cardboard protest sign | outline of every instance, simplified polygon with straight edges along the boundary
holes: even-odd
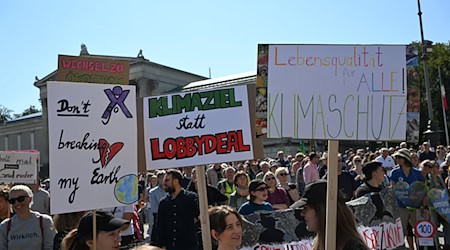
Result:
[[[404,45],[276,45],[268,45],[267,80],[267,137],[272,138],[281,138],[285,137],[305,139],[350,140],[378,141],[383,140],[404,140],[406,133],[406,117],[407,109],[406,58]]]
[[[136,95],[135,86],[117,85],[47,82],[48,94],[49,144],[51,193],[52,191],[51,208],[52,213],[63,213],[119,206],[136,203],[138,197],[137,182],[137,135],[136,112]]]
[[[450,207],[448,193],[446,189],[432,188],[427,192],[427,196],[431,205],[439,215],[440,215],[448,222],[450,218]]]
[[[221,162],[238,161],[242,160],[253,159],[252,142],[249,113],[247,90],[246,85],[227,88],[204,91],[186,92],[169,95],[150,97],[144,99],[144,135],[147,169],[175,168],[177,167],[198,165]]]
[[[98,57],[80,56],[75,56],[59,55],[58,60],[57,81],[76,82],[95,83],[116,84],[128,84],[129,78],[129,67],[130,69],[129,61],[125,60],[111,59]]]
[[[0,182],[5,183],[22,183],[31,184],[35,183],[38,175],[37,171],[38,157],[38,153],[32,152],[20,152],[4,151],[0,151]]]
[[[395,249],[404,245],[404,238],[401,220],[397,206],[396,197],[394,191],[390,188],[386,188],[378,192],[369,193],[357,199],[352,200],[346,203],[350,207],[353,209],[356,220],[358,224],[358,230],[369,248],[370,249]],[[379,203],[376,202],[377,199]]]

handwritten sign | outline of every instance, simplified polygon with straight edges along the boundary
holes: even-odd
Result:
[[[189,166],[228,161],[235,161],[253,159],[252,144],[252,137],[250,125],[247,90],[246,86],[239,86],[231,88],[220,89],[198,92],[188,92],[162,96],[144,98],[144,134],[147,169],[170,168]]]
[[[122,206],[126,204],[132,204],[137,201],[138,194],[137,187],[137,136],[136,113],[136,94],[134,86],[120,85],[91,84],[48,82],[49,151],[50,161],[50,177],[52,190],[51,213],[63,213],[109,207]]]
[[[404,245],[404,237],[401,220],[400,218],[397,218],[395,223],[383,223],[378,226],[371,226],[371,227],[360,225],[358,228],[358,230],[369,249],[395,249]]]
[[[314,243],[312,239],[307,239],[309,240],[304,240],[287,243],[281,244],[259,244],[249,247],[245,247],[239,249],[241,250],[295,250],[309,250],[313,249],[313,243]]]
[[[406,133],[407,94],[405,45],[269,45],[268,71],[267,136],[271,138],[280,138],[284,137],[308,139],[358,140],[404,140]]]
[[[38,153],[13,152],[9,151],[0,151],[0,182],[7,183],[21,183],[32,184],[36,182],[37,177],[37,173]]]
[[[76,82],[95,83],[118,84],[128,84],[129,78],[129,67],[130,69],[129,61],[125,60],[109,59],[105,58],[82,56],[75,56],[59,55],[58,60],[57,81]]]

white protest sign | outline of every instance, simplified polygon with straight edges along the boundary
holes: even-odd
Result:
[[[36,183],[37,175],[37,171],[38,153],[15,152],[7,151],[9,152],[0,151],[0,182],[7,183],[22,183],[31,184]]]
[[[269,45],[268,72],[268,123],[267,134],[269,138],[280,138],[284,137],[308,139],[351,140],[404,140],[406,132],[407,94],[405,45]]]
[[[64,213],[110,207],[121,206],[135,203],[138,197],[137,182],[137,134],[136,111],[136,94],[134,86],[59,82],[47,82],[48,100],[50,174],[52,201],[51,202],[51,214]]]
[[[147,169],[172,168],[222,162],[226,162],[253,159],[252,140],[248,103],[247,86],[238,86],[228,88],[194,92],[188,92],[144,98],[144,124],[146,161]]]
[[[396,218],[395,224],[383,222],[378,226],[372,226],[370,227],[362,225],[358,226],[358,230],[366,244],[371,250],[382,249],[395,249],[399,247],[404,245],[404,238],[401,220],[400,218]]]

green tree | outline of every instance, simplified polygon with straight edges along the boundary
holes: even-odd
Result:
[[[427,54],[428,56],[428,71],[430,86],[430,93],[432,101],[432,107],[434,120],[433,122],[438,130],[444,130],[444,123],[442,109],[441,93],[439,79],[438,69],[440,66],[442,82],[445,87],[447,100],[447,103],[450,103],[449,94],[450,96],[450,41],[447,43],[437,43],[432,46],[432,52]],[[427,99],[425,87],[423,64],[423,60],[419,59],[420,62],[418,72],[421,80],[420,87],[421,97],[420,116],[420,121],[421,135],[427,128],[429,117],[427,103]],[[421,58],[422,51],[421,44],[418,42],[411,43],[419,49],[419,58]],[[450,115],[448,112],[446,116]]]
[[[11,112],[12,114],[13,110],[7,108],[1,105],[0,106],[0,123],[3,123],[12,119]]]
[[[26,109],[20,114],[14,114],[15,118],[16,118],[28,115],[35,113],[37,113],[41,111],[34,106],[35,105],[30,105],[30,107]]]

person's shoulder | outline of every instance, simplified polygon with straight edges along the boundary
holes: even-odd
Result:
[[[272,207],[271,203],[270,203],[266,201],[266,202],[263,203],[263,205],[264,207],[272,209]]]
[[[184,189],[184,195],[190,198],[198,198],[198,195],[194,192],[187,190]]]
[[[50,196],[50,193],[46,190],[42,188],[40,188],[39,191],[39,193],[44,194],[42,195]]]
[[[385,159],[380,155],[376,157],[375,160]]]
[[[32,211],[33,215],[37,218],[42,217],[43,220],[52,221],[53,223],[53,220],[51,216],[49,215],[40,213],[36,211]]]

